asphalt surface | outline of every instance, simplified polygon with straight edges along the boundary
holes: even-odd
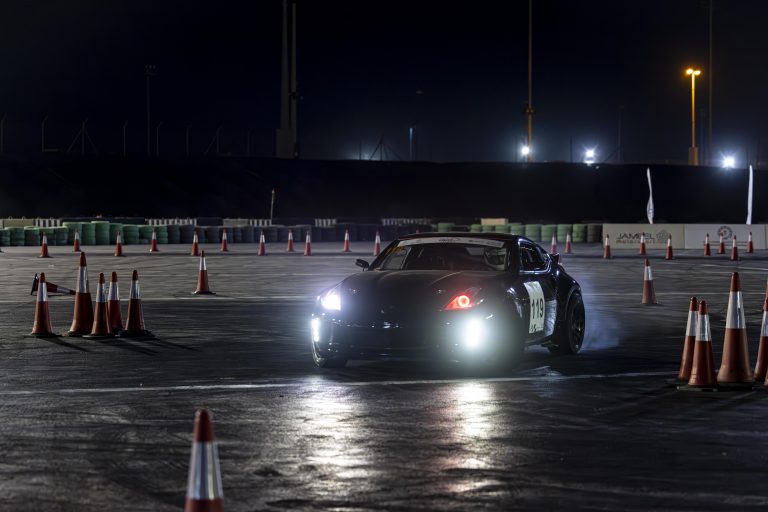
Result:
[[[768,268],[768,252],[746,256],[736,264],[724,256],[701,257],[698,251],[678,251],[674,261],[664,261],[660,250],[651,254],[659,306],[641,306],[643,260],[634,254],[614,250],[614,260],[601,260],[599,247],[576,246],[576,255],[565,255],[565,268],[582,283],[588,321],[585,347],[580,355],[555,357],[543,349],[529,350],[520,368],[500,374],[471,374],[467,370],[414,361],[353,362],[343,370],[318,370],[311,365],[307,313],[317,291],[358,270],[353,261],[363,253],[340,254],[338,244],[315,244],[313,257],[282,253],[283,247],[271,246],[267,257],[256,257],[256,245],[232,245],[228,255],[207,247],[211,287],[217,296],[193,297],[199,260],[188,255],[188,246],[161,246],[162,253],[146,254],[146,247],[125,247],[126,258],[112,258],[110,248],[86,248],[92,288],[99,272],[119,272],[124,316],[132,269],[139,269],[146,321],[156,340],[30,339],[35,299],[29,295],[33,273],[43,271],[53,283],[75,288],[77,257],[66,248],[51,247],[53,259],[41,260],[32,248],[3,248],[0,270],[0,511],[171,511],[183,508],[194,410],[203,406],[212,412],[220,451],[226,511],[281,510],[763,510],[767,506],[768,396],[764,391],[707,394],[680,392],[666,382],[677,373],[691,294],[709,302],[716,360],[719,364],[731,271],[742,273],[751,357],[754,365]],[[51,296],[50,307],[56,332],[66,332],[71,321],[72,298]],[[353,243],[353,250],[370,249]]]

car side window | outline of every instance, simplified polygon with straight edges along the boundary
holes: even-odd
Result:
[[[547,263],[541,253],[533,246],[527,244],[521,243],[520,246],[521,270],[528,272],[542,271],[546,269]]]

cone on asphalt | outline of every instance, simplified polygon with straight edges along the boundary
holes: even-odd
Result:
[[[665,260],[672,260],[673,258],[672,238],[670,233],[668,236],[666,251],[665,256]]]
[[[733,235],[732,247],[730,259],[732,261],[736,261],[739,259],[738,256],[737,240],[735,235]]]
[[[105,280],[104,274],[100,272],[97,287],[95,308],[93,325],[90,334],[83,336],[87,338],[112,338],[114,335],[110,326],[107,308],[107,300]]]
[[[745,317],[740,279],[738,272],[734,272],[732,276],[726,320],[726,325],[721,365],[717,377],[718,383],[722,386],[752,387],[754,380],[749,358]]]
[[[288,238],[286,252],[295,252],[294,247],[294,243],[292,229],[289,229],[288,234]]]
[[[720,234],[719,239],[718,254],[725,254],[725,246],[724,239],[722,234]]]
[[[222,232],[221,243],[220,252],[228,252],[228,237],[226,228],[222,228]]]
[[[193,256],[199,256],[199,241],[197,231],[195,231],[193,235],[193,239],[192,246],[190,254]]]
[[[41,252],[39,256],[39,258],[49,258],[51,257],[49,253],[48,247],[47,236],[48,235],[44,234],[42,236],[41,248]]]
[[[53,294],[75,295],[75,291],[59,285],[46,281],[47,294],[55,293]],[[33,279],[33,283],[30,295],[36,295],[38,291],[39,285],[40,280],[38,274],[36,273]]]
[[[79,230],[75,231],[74,238],[73,248],[73,252],[81,252],[80,241],[80,234]]]
[[[304,251],[304,256],[310,256],[312,255],[311,244],[311,234],[308,230],[306,234],[306,235]]]
[[[205,252],[206,251],[202,250],[200,256],[198,279],[197,288],[193,293],[197,295],[211,295],[214,293],[209,289],[208,274],[207,267],[205,257]]]
[[[755,381],[760,382],[768,382],[768,299],[768,295],[764,302],[763,313],[756,364],[754,372]]]
[[[680,367],[677,379],[683,384],[687,383],[690,379],[695,345],[698,316],[698,303],[696,297],[691,297],[690,302],[685,335]]]
[[[556,235],[557,234],[553,233],[551,241],[550,254],[556,254],[557,252],[557,242]]]
[[[750,230],[747,245],[747,253],[750,254],[754,253],[754,247],[753,242],[752,233]]]
[[[149,251],[150,253],[155,252],[159,252],[156,229],[153,229],[151,241],[151,246]]]
[[[704,256],[711,256],[711,252],[709,234],[707,233],[705,237],[704,244]]]
[[[698,317],[696,327],[696,332],[690,378],[687,385],[678,387],[678,389],[686,390],[707,391],[716,391],[718,386],[714,366],[714,359],[706,301],[703,300],[699,302]]]
[[[146,329],[144,321],[142,303],[140,289],[139,278],[137,270],[133,270],[132,277],[129,301],[127,317],[125,328],[120,334],[121,337],[133,338],[138,337],[151,337],[152,333]]]
[[[373,252],[373,256],[378,256],[380,252],[381,247],[380,249],[381,243],[380,236],[378,231],[376,231],[375,235],[375,239]]]
[[[107,306],[107,311],[110,329],[113,334],[118,334],[124,329],[121,311],[121,305],[119,296],[118,277],[116,272],[112,272],[109,287]]]
[[[649,260],[646,258],[645,260],[643,286],[642,304],[646,305],[657,304],[653,282],[652,272]]]
[[[123,257],[123,251],[121,235],[118,231],[117,235],[115,249],[114,256],[117,257]]]
[[[351,251],[350,247],[350,243],[349,230],[345,229],[343,248],[342,252],[349,252]]]
[[[40,285],[38,289],[33,327],[30,335],[37,337],[57,337],[58,335],[53,332],[50,315],[48,301],[48,295],[45,277],[45,273],[40,273]]]
[[[611,257],[611,251],[610,246],[609,235],[606,234],[604,240],[604,246],[603,259],[610,259]]]
[[[565,253],[566,254],[571,254],[572,252],[571,240],[571,236],[569,232],[566,236]]]
[[[195,416],[191,454],[184,512],[223,512],[223,493],[220,466],[217,446],[214,435],[210,414],[205,409],[198,409]]]
[[[262,230],[260,234],[259,243],[258,256],[264,256],[266,255],[266,251],[265,236],[263,230]]]
[[[646,242],[644,233],[642,233],[641,236],[640,242],[639,255],[645,255],[647,254],[646,249]]]
[[[85,253],[81,251],[79,261],[78,278],[75,296],[75,301],[73,319],[69,332],[66,334],[69,336],[82,336],[90,333],[93,326],[93,308],[92,299],[89,288],[86,259]]]

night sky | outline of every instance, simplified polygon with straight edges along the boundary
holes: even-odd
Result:
[[[252,154],[272,157],[279,110],[281,4],[280,0],[198,2],[167,0],[78,0],[74,2],[6,0],[0,4],[0,116],[6,112],[6,152],[22,154],[40,151],[40,120],[48,114],[48,147],[68,147],[82,119],[88,117],[91,137],[102,155],[120,152],[122,123],[128,119],[129,153],[145,152],[145,63],[157,64],[158,74],[153,80],[153,124],[161,120],[161,155],[184,156],[184,127],[191,125],[193,154],[203,154],[217,125],[223,125],[222,153],[245,154],[246,129],[252,128]],[[527,0],[484,2],[299,0],[298,24],[299,136],[304,158],[358,158],[361,144],[366,159],[382,135],[393,153],[408,158],[408,126],[416,126],[417,158],[438,161],[515,161],[525,132],[524,108],[527,94]],[[598,160],[615,158],[619,105],[623,105],[622,148],[627,161],[685,161],[690,140],[690,83],[683,70],[691,64],[704,70],[697,85],[697,107],[707,107],[708,11],[702,0],[591,1],[534,0],[534,149],[538,160],[570,160],[571,139],[576,160],[586,146],[598,146]],[[768,20],[768,1],[716,0],[714,32],[714,153],[736,151],[740,161],[768,151],[768,110],[765,99],[768,88],[768,40],[762,34]]]

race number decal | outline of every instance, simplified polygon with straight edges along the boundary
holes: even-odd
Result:
[[[529,334],[540,332],[544,331],[545,315],[546,310],[544,296],[540,283],[536,281],[524,283],[528,293],[530,301],[530,309]]]

